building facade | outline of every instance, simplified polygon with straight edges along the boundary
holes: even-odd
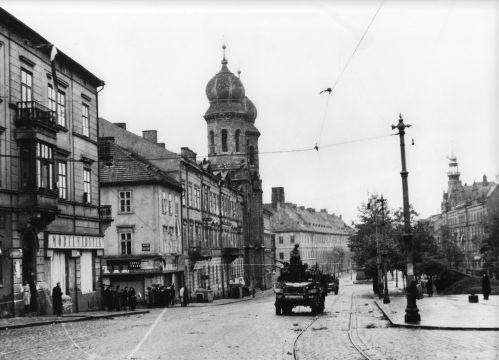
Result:
[[[245,93],[245,89],[239,77],[234,75],[227,67],[228,62],[225,56],[225,44],[223,50],[222,68],[206,85],[206,95],[210,105],[204,116],[207,124],[208,146],[208,158],[214,172],[223,174],[243,193],[243,224],[245,275],[245,282],[256,287],[265,288],[265,264],[262,186],[259,169],[258,141],[260,133],[254,124],[257,116],[257,111],[255,106]]]
[[[174,285],[177,293],[184,281],[184,257],[182,253],[182,241],[180,204],[182,189],[179,183],[143,158],[115,144],[114,138],[101,138],[99,142],[100,148],[100,190],[102,203],[111,205],[113,222],[105,233],[105,255],[102,259],[102,282],[106,285],[125,287],[133,287],[137,293],[145,294],[144,290],[153,285]]]
[[[274,283],[274,280],[277,268],[276,265],[276,258],[275,235],[271,229],[271,218],[273,214],[272,211],[264,207],[263,211],[264,229],[264,261],[265,271],[264,282],[265,288],[272,287]]]
[[[482,270],[483,260],[479,251],[482,240],[488,236],[488,224],[492,221],[493,217],[499,215],[499,188],[497,183],[489,181],[485,175],[481,182],[474,181],[472,185],[462,184],[460,178],[460,174],[456,157],[453,155],[449,157],[448,186],[447,192],[444,192],[441,207],[441,227],[437,233],[439,238],[446,236],[460,247],[464,254],[465,258],[463,266],[463,270],[470,273],[476,273]]]
[[[97,141],[98,133],[98,89],[105,85],[102,81],[22,22],[0,8],[0,85],[2,97],[0,97],[0,146],[0,311],[6,310],[15,315],[22,315],[22,284],[30,284],[31,299],[30,310],[39,314],[52,313],[50,291],[59,281],[64,295],[65,309],[75,311],[87,310],[100,306],[100,261],[104,248],[102,225],[99,206]]]
[[[243,221],[242,194],[231,183],[226,174],[212,169],[209,160],[197,161],[196,154],[187,147],[182,148],[180,155],[165,149],[165,143],[157,143],[157,134],[155,130],[144,131],[142,138],[126,130],[126,124],[121,123],[115,124],[103,119],[99,119],[101,137],[112,137],[117,145],[143,158],[152,165],[168,175],[181,185],[180,207],[181,229],[181,249],[185,259],[184,280],[193,295],[197,289],[210,289],[216,297],[227,296],[230,283],[238,280],[244,274],[243,247]]]
[[[339,216],[327,213],[325,209],[319,211],[294,204],[285,202],[284,188],[275,186],[272,190],[272,204],[265,204],[265,208],[272,212],[271,221],[271,230],[275,235],[275,245],[276,261],[282,266],[283,262],[289,262],[289,255],[295,244],[299,244],[299,249],[302,261],[310,266],[317,264],[322,271],[332,274],[350,270],[352,265],[350,252],[348,246],[348,239],[352,233],[352,229],[347,226]]]

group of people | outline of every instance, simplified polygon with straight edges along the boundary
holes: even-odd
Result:
[[[120,289],[120,285],[116,285],[114,288],[109,285],[105,285],[103,295],[103,302],[104,308],[110,311],[135,310],[137,300],[136,295],[136,290],[132,287],[128,288],[126,285],[123,289]]]
[[[167,307],[175,305],[175,299],[176,297],[174,284],[168,286],[155,284],[145,290],[145,297],[147,304],[149,308],[156,307]]]

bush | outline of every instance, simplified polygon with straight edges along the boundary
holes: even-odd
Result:
[[[435,283],[436,288],[439,293],[450,286],[458,281],[462,280],[463,278],[467,277],[466,275],[457,271],[449,269],[446,269],[439,274],[437,279]]]

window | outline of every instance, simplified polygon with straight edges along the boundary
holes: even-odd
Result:
[[[54,162],[53,157],[54,149],[45,144],[37,143],[36,155],[37,159],[37,187],[47,189],[54,189]]]
[[[236,130],[235,135],[235,150],[236,152],[240,152],[240,130],[238,130],[240,129]]]
[[[186,206],[186,199],[185,201],[186,195],[186,189],[185,180],[182,180],[181,184],[182,186],[182,192],[181,196],[182,206]]]
[[[170,193],[169,195],[168,206],[168,213],[171,217],[173,214],[173,197]]]
[[[120,191],[119,194],[119,212],[122,213],[130,213],[132,212],[131,201],[131,191]]]
[[[48,98],[49,106],[50,110],[54,112],[54,114],[57,110],[57,104],[55,91],[52,85],[50,84],[48,84]]]
[[[255,165],[255,153],[254,148],[255,147],[251,146],[249,148],[249,161],[250,165]]]
[[[84,202],[89,203],[91,203],[91,170],[89,169],[84,169],[83,171],[83,175],[84,195]]]
[[[65,108],[65,93],[61,91],[58,92],[57,101],[57,119],[58,125],[65,127],[66,127]]]
[[[178,217],[179,215],[179,199],[177,195],[175,198],[175,217]]]
[[[57,182],[59,197],[61,199],[67,199],[67,164],[64,162],[58,162],[58,182]]]
[[[32,101],[33,82],[32,75],[31,73],[23,69],[21,69],[21,101],[24,102]],[[26,104],[23,105],[26,106]]]
[[[82,128],[83,134],[83,135],[89,137],[90,135],[90,131],[89,112],[89,107],[85,104],[83,104],[82,107],[82,122],[83,130]]]
[[[283,236],[279,236],[279,244],[283,244]]]
[[[210,154],[214,154],[215,152],[215,144],[214,133],[215,132],[211,131],[209,133],[209,142]]]
[[[279,255],[279,259],[282,260],[284,259],[284,253],[280,252]]]
[[[0,243],[0,285],[3,285],[3,276],[2,269],[3,271],[2,255],[4,250],[3,249],[3,245],[1,240]],[[2,216],[1,212],[0,215],[1,216]]]
[[[166,214],[166,201],[167,203],[166,193],[164,190],[162,193],[162,213],[165,214]]]
[[[290,235],[290,243],[294,243],[295,241],[295,235]]]
[[[132,253],[131,250],[132,236],[132,232],[122,232],[118,235],[120,235],[121,255],[129,255]]]
[[[201,196],[200,192],[201,192],[199,187],[196,186],[195,189],[195,202],[194,207],[198,209],[200,209],[200,200]]]
[[[228,151],[227,136],[227,130],[223,129],[221,133],[222,137],[222,152],[226,152]]]
[[[192,185],[193,184],[189,183],[188,190],[188,206],[191,207],[193,206],[193,190]]]

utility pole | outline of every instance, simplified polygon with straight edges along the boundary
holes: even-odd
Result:
[[[384,294],[383,303],[386,304],[390,303],[390,300],[388,292],[387,279],[387,254],[388,256],[387,248],[385,240],[385,230],[384,207],[384,202],[387,200],[383,198],[383,195],[381,195],[381,199],[379,200],[381,203],[381,210],[382,218],[381,227],[382,225],[381,231],[382,235],[383,249],[382,253],[383,255],[383,260],[384,290]]]
[[[414,280],[413,255],[412,243],[413,239],[411,231],[408,188],[408,173],[406,169],[405,148],[404,137],[405,133],[405,129],[412,125],[404,124],[402,116],[400,113],[397,125],[392,125],[392,130],[397,129],[400,140],[400,145],[402,169],[401,174],[402,181],[403,199],[404,229],[404,233],[403,237],[406,251],[407,267],[407,288],[406,292],[407,300],[407,304],[405,318],[405,322],[419,322],[421,319],[416,303],[417,295],[417,291],[416,284]]]

